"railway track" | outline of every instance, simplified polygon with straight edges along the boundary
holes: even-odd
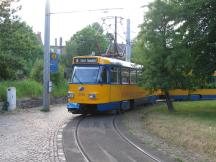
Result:
[[[85,123],[98,122],[93,119],[98,117],[84,116],[80,116],[77,122],[76,123],[74,134],[74,137],[75,143],[77,147],[85,162],[101,161],[103,160],[97,160],[91,157],[91,154],[89,153],[89,149],[84,146],[85,141],[82,142],[81,135],[82,137],[83,133],[80,133],[80,129],[83,129],[82,124],[84,125]],[[129,145],[131,145],[127,147],[132,147],[136,150],[141,153],[145,156],[145,159],[147,158],[148,160],[142,160],[145,161],[149,161],[162,162],[158,158],[152,155],[134,143],[121,132],[116,121],[117,120],[117,116],[111,116],[113,117],[109,117],[108,122],[109,120],[110,127],[109,132],[110,130],[114,131],[111,133],[115,135],[114,136],[109,138],[119,137],[118,140],[119,143],[121,139],[121,143],[124,142],[124,146],[125,144]],[[114,159],[112,156],[112,154],[109,154],[108,151],[104,150],[106,151],[103,150],[104,154],[110,158],[110,161],[123,161],[115,157]],[[104,160],[102,161],[108,161],[106,160],[102,159]],[[136,160],[130,160],[132,161],[136,161]],[[111,149],[112,151],[112,148],[108,148]],[[89,121],[86,121],[87,119]],[[100,141],[97,142],[100,143]],[[100,127],[99,129],[101,129]],[[95,138],[97,138],[96,136]],[[93,142],[92,144],[94,144]],[[97,145],[96,143],[95,145]],[[99,147],[100,149],[100,146]]]
[[[78,133],[78,129],[81,122],[81,121],[85,119],[85,116],[82,116],[79,120],[76,126],[75,133],[74,131],[75,142],[80,152],[84,158],[85,161],[87,162],[91,162],[90,157],[89,158],[83,147],[80,141]]]
[[[122,133],[118,127],[117,123],[116,122],[116,116],[113,117],[113,123],[112,121],[113,125],[114,131],[120,136],[122,140],[123,140],[127,143],[134,147],[135,148],[139,151],[141,152],[153,160],[157,162],[161,162],[161,160],[160,160],[156,157],[152,155],[140,147],[134,143]]]

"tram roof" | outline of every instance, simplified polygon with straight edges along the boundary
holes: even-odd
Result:
[[[85,59],[91,58],[89,59],[94,58],[92,59],[96,58],[97,61],[94,63],[103,64],[109,64],[121,66],[125,67],[136,68],[142,68],[142,66],[137,64],[121,60],[113,58],[104,57],[100,56],[76,56],[75,58],[74,56],[73,63],[78,64],[76,63],[75,63],[75,59],[79,59],[82,58],[80,59],[84,58],[82,59],[87,58]],[[82,63],[77,63],[80,64]],[[92,62],[91,63],[92,65]]]

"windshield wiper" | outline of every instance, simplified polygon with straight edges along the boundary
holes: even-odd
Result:
[[[84,83],[78,78],[79,77],[75,74],[77,73],[75,71],[73,78],[75,77],[81,85],[82,84]]]

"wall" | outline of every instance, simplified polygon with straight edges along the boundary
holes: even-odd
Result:
[[[29,108],[38,107],[43,105],[43,101],[42,98],[28,98],[24,99],[19,99],[15,102],[17,102],[16,105],[17,103],[17,108]],[[51,100],[51,105],[60,104],[66,104],[67,98],[65,97],[51,97],[50,102]],[[2,110],[3,106],[3,102],[0,102],[0,111]]]

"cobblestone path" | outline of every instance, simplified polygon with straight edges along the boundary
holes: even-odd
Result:
[[[72,118],[72,114],[68,113],[64,105],[57,106],[51,107],[50,112],[41,112],[40,108],[24,109],[19,110],[11,113],[6,113],[0,114],[0,162],[39,162],[37,161],[45,162],[58,162],[62,160],[59,157],[57,144],[58,146],[59,144],[57,141],[57,136],[61,136],[58,132],[61,128],[68,120]]]

